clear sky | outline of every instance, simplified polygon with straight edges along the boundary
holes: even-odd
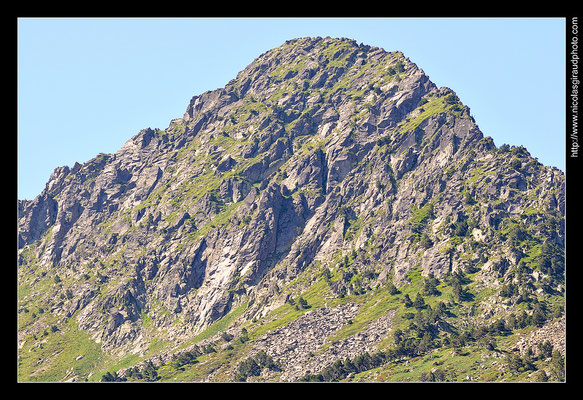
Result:
[[[484,135],[493,137],[495,144],[524,145],[542,164],[565,168],[565,21],[561,18],[399,18],[301,18],[297,19],[283,18],[212,18],[192,19],[126,18],[65,19],[23,18],[18,23],[18,199],[33,199],[42,191],[55,167],[85,162],[101,153],[114,153],[129,139],[145,127],[166,129],[171,119],[182,117],[191,98],[206,91],[223,87],[259,55],[293,38],[311,36],[346,37],[390,51],[400,50],[423,70],[436,85],[450,87],[470,109]]]

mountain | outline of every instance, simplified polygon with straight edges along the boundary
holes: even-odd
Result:
[[[565,176],[560,170],[542,165],[521,146],[496,146],[491,138],[483,135],[468,109],[451,89],[436,87],[426,74],[400,52],[389,52],[351,40],[319,37],[294,39],[259,56],[223,88],[193,96],[182,118],[171,120],[167,129],[143,129],[113,154],[101,154],[86,163],[56,168],[41,194],[31,201],[18,201],[18,375],[20,381],[147,380],[170,381],[291,381],[306,380],[393,381],[446,380],[510,381],[559,380],[564,378],[565,324]]]

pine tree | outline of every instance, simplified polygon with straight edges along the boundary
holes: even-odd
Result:
[[[394,295],[398,294],[399,292],[398,288],[391,282],[390,281],[387,285],[387,289],[389,293],[389,294]]]
[[[514,354],[508,354],[507,358],[506,359],[507,365],[511,372],[515,373],[519,373],[521,369],[523,366],[522,360],[518,355]]]
[[[417,294],[417,295],[414,301],[413,302],[413,306],[417,309],[419,310],[424,308],[425,307],[425,303],[424,298],[420,295],[422,294]]]
[[[410,298],[408,294],[405,294],[404,299],[404,306],[407,308],[409,308],[413,306],[413,303]]]
[[[538,344],[539,353],[538,357],[540,358],[538,359],[544,360],[552,356],[553,348],[553,346],[550,341],[547,340]]]
[[[546,321],[545,314],[540,303],[536,303],[538,304],[535,304],[533,313],[531,317],[532,324],[538,326],[538,327],[542,327]]]
[[[154,366],[151,361],[148,361],[147,365],[146,366],[142,372],[142,375],[145,380],[151,382],[158,380],[158,375],[157,370]]]

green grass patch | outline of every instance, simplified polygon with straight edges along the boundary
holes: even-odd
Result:
[[[436,96],[428,97],[426,102],[422,105],[422,111],[417,115],[415,117],[409,118],[400,123],[399,126],[402,132],[412,132],[424,121],[431,117],[440,113],[448,112],[459,116],[463,112],[464,108],[455,95],[450,94],[450,95],[440,97]]]
[[[19,353],[18,362],[18,381],[45,382],[56,382],[66,380],[75,377],[80,381],[87,379],[91,373],[102,364],[103,356],[100,345],[92,340],[86,332],[80,329],[73,323],[69,323],[58,331],[49,333],[45,336],[41,336],[36,342],[29,345],[25,345]]]
[[[226,315],[209,326],[209,327],[189,341],[185,345],[180,347],[186,347],[191,344],[200,342],[213,336],[220,332],[224,331],[235,321],[239,318],[248,307],[248,302],[242,304],[238,307],[232,310]]]

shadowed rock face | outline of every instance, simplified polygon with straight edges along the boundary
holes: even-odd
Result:
[[[148,346],[156,334],[176,343],[188,340],[236,308],[246,304],[241,322],[268,315],[291,295],[309,287],[310,282],[290,286],[298,275],[315,265],[333,269],[344,255],[352,253],[354,270],[375,269],[372,287],[388,279],[402,285],[413,267],[440,277],[452,271],[480,266],[485,284],[497,285],[491,279],[493,272],[502,276],[522,259],[508,249],[508,220],[528,224],[529,233],[554,246],[564,247],[564,176],[561,171],[541,165],[523,148],[498,149],[489,137],[484,137],[469,112],[450,88],[437,88],[422,71],[400,52],[390,53],[346,39],[306,38],[291,40],[261,55],[224,87],[192,98],[183,117],[171,121],[167,129],[143,129],[114,154],[102,154],[86,163],[56,169],[38,198],[18,204],[19,281],[31,285],[58,274],[60,283],[28,296],[46,303],[52,314],[72,319],[107,351],[127,352]],[[350,292],[349,280],[340,279],[331,286],[336,295]],[[69,288],[72,294],[63,300],[55,300],[55,295]],[[40,328],[32,325],[21,330],[22,338]]]

